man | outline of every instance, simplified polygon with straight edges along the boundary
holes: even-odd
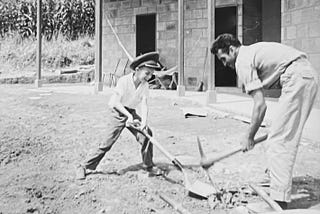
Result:
[[[140,124],[140,129],[143,130],[152,136],[152,131],[147,127],[148,111],[148,107],[147,102],[149,94],[149,86],[148,81],[151,77],[154,71],[160,69],[160,66],[158,62],[159,58],[159,54],[156,52],[150,52],[138,57],[131,63],[130,68],[135,72],[125,75],[119,79],[115,88],[113,96],[110,98],[108,112],[105,119],[111,122],[110,123],[105,133],[100,133],[106,136],[106,140],[100,144],[94,153],[90,155],[86,162],[78,167],[76,178],[79,179],[84,179],[90,170],[95,170],[98,165],[107,152],[108,152],[119,137],[125,127],[135,136],[137,141],[141,144],[141,152],[144,169],[152,175],[159,175],[163,172],[160,169],[155,167],[152,160],[153,156],[153,147],[149,140],[142,134],[132,127],[133,124]],[[141,107],[141,117],[135,112],[139,104]]]
[[[281,95],[279,99],[279,108],[276,116],[276,120],[272,122],[266,145],[266,150],[270,174],[270,195],[282,208],[287,209],[287,202],[291,201],[292,177],[292,171],[296,156],[304,125],[308,117],[315,99],[318,88],[318,75],[310,64],[305,53],[279,43],[271,42],[261,42],[247,46],[243,46],[232,34],[221,34],[212,44],[211,51],[224,65],[235,69],[240,80],[244,85],[245,91],[253,97],[254,104],[250,126],[242,143],[244,152],[250,150],[254,147],[254,138],[264,118],[267,108],[264,95],[264,89],[277,88],[281,88]]]

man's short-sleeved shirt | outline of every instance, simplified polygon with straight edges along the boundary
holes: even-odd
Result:
[[[141,103],[143,97],[148,97],[149,95],[149,86],[148,82],[141,83],[136,89],[134,84],[133,77],[133,73],[120,77],[114,90],[115,94],[116,92],[120,97],[120,101],[123,106],[134,109]]]
[[[302,56],[306,57],[306,54],[288,46],[284,45],[280,43],[270,42],[261,42],[246,46],[241,46],[239,50],[235,65],[236,71],[240,81],[243,83],[247,94],[255,90],[262,88],[271,89],[278,82],[281,75],[289,64],[296,59]]]

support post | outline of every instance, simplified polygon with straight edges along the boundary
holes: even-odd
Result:
[[[42,0],[37,0],[37,49],[36,62],[37,70],[35,82],[35,87],[39,87],[38,88],[42,86],[41,81],[41,61],[42,39],[42,32],[41,28],[42,24]]]
[[[177,88],[178,96],[185,96],[184,74],[184,1],[182,0],[178,0],[178,72],[179,70],[178,77],[178,84]]]
[[[102,14],[103,4],[103,0],[96,0],[95,13],[95,78],[94,82],[95,86],[95,93],[99,93],[98,92],[103,90],[102,73]]]
[[[206,101],[207,105],[209,104],[216,103],[216,99],[215,80],[215,64],[214,59],[215,61],[215,56],[211,54],[210,49],[211,48],[208,48],[208,88],[206,92]],[[208,47],[210,47],[215,38],[215,0],[209,0],[207,1],[208,11]]]

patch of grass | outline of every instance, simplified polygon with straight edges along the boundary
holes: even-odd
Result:
[[[79,65],[83,65],[94,64],[94,51],[95,51],[93,38],[85,37],[72,41],[68,41],[61,36],[50,41],[42,40],[42,67],[44,71],[53,71],[57,69]],[[36,72],[36,63],[37,41],[33,39],[26,39],[22,40],[18,35],[12,35],[12,36],[0,39],[0,72],[3,74],[30,72]]]

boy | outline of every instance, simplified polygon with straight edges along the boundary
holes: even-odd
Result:
[[[242,142],[244,152],[250,150],[254,147],[254,138],[264,118],[266,111],[266,104],[264,96],[263,89],[277,88],[281,89],[281,95],[279,99],[279,106],[277,114],[269,130],[268,141],[265,145],[268,161],[271,181],[270,186],[270,195],[283,209],[287,209],[287,202],[291,201],[292,179],[292,172],[296,156],[304,125],[309,115],[317,93],[318,87],[318,75],[309,62],[305,53],[279,43],[271,42],[260,42],[247,46],[243,46],[237,38],[230,34],[222,34],[216,39],[212,45],[211,50],[224,65],[235,69],[240,80],[244,85],[246,92],[251,95],[254,101],[254,106],[252,112],[251,124]]]
[[[144,168],[146,170],[152,175],[161,175],[161,170],[155,167],[152,160],[153,154],[153,145],[145,136],[130,126],[139,121],[140,126],[139,128],[152,136],[152,132],[147,126],[147,122],[148,110],[147,101],[149,93],[149,86],[148,81],[151,77],[154,71],[160,69],[159,60],[159,54],[156,52],[150,52],[138,57],[131,63],[130,67],[134,72],[121,77],[118,81],[113,94],[109,102],[109,106],[108,119],[111,123],[108,128],[106,134],[107,138],[105,142],[101,143],[98,148],[82,166],[78,167],[76,178],[80,180],[85,178],[88,170],[95,170],[97,166],[104,156],[111,148],[118,138],[125,127],[135,136],[137,141],[142,145],[141,151]],[[135,109],[141,103],[141,117],[137,114]]]

